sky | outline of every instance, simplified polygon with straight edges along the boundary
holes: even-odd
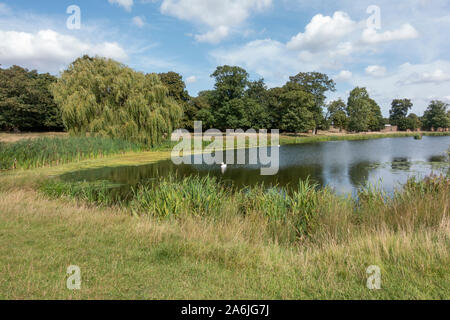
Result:
[[[103,56],[117,60],[135,69],[146,73],[175,71],[182,75],[190,94],[195,96],[199,91],[213,89],[214,82],[210,76],[218,65],[237,65],[247,69],[252,80],[264,79],[269,87],[281,86],[292,76],[300,72],[318,71],[327,74],[337,82],[337,91],[328,95],[330,100],[341,98],[346,101],[349,93],[355,86],[366,87],[372,98],[380,105],[384,115],[388,116],[391,100],[398,98],[410,98],[414,104],[412,112],[421,115],[431,100],[438,99],[450,104],[450,1],[445,0],[258,0],[15,0],[0,0],[0,63],[3,68],[16,64],[28,68],[57,75],[79,56],[86,54]]]

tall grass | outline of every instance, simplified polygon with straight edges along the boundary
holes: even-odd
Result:
[[[58,165],[81,160],[95,158],[132,151],[139,151],[145,149],[140,145],[121,140],[97,137],[81,137],[51,138],[45,137],[36,139],[23,140],[13,143],[0,143],[0,169],[5,170],[14,168],[21,169],[28,169],[41,167]]]
[[[359,230],[376,230],[387,228],[394,231],[405,230],[415,230],[419,227],[436,226],[448,212],[448,203],[450,188],[450,179],[446,177],[432,177],[422,180],[411,178],[402,188],[397,190],[392,196],[388,196],[376,187],[362,187],[355,199],[339,196],[327,188],[322,189],[308,181],[300,181],[297,188],[293,190],[282,188],[267,188],[262,185],[240,190],[235,190],[222,184],[214,178],[206,177],[189,177],[181,179],[171,176],[151,185],[143,185],[133,189],[131,198],[125,203],[118,202],[115,193],[110,192],[111,185],[105,182],[99,182],[94,185],[83,182],[61,182],[56,180],[45,183],[41,189],[49,196],[58,197],[62,195],[101,205],[120,204],[135,215],[145,215],[163,219],[182,219],[188,216],[200,217],[215,220],[229,217],[254,218],[279,243],[290,243],[308,241],[320,243],[331,238],[337,241],[343,241]],[[421,208],[413,208],[416,198],[427,200]]]
[[[55,198],[73,198],[84,202],[101,206],[110,206],[120,204],[122,201],[118,194],[113,192],[114,187],[115,188],[119,186],[103,180],[92,182],[81,181],[79,182],[64,182],[56,180],[51,180],[49,181],[41,182],[40,187],[41,191],[42,191],[49,196]]]
[[[181,215],[208,216],[220,215],[221,208],[224,202],[231,198],[231,191],[226,189],[218,183],[216,178],[194,176],[185,178],[178,182],[174,176],[170,176],[161,180],[160,184],[149,186],[140,186],[133,190],[133,199],[130,203],[130,208],[136,213],[153,215],[159,217],[177,217]]]

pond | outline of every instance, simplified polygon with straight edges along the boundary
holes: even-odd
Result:
[[[450,145],[450,137],[425,137],[421,140],[416,140],[412,137],[400,138],[390,138],[371,140],[326,142],[295,145],[287,145],[279,147],[280,165],[278,174],[271,176],[261,176],[259,165],[228,165],[224,173],[220,165],[209,166],[205,165],[176,165],[170,160],[160,162],[148,165],[112,168],[108,167],[69,173],[62,176],[62,180],[77,181],[84,181],[107,180],[122,186],[117,189],[125,195],[135,186],[157,180],[162,177],[174,174],[179,178],[191,175],[208,175],[216,177],[225,183],[239,188],[263,183],[267,186],[274,186],[295,187],[300,179],[304,180],[308,178],[321,186],[329,186],[339,194],[355,194],[358,188],[368,183],[381,186],[386,193],[391,193],[411,176],[423,177],[432,174],[446,174],[450,169],[450,164],[448,160],[448,152]]]

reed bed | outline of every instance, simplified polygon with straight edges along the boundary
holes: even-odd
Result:
[[[136,152],[143,150],[143,146],[122,140],[98,137],[78,137],[56,138],[43,137],[43,138],[23,140],[12,143],[0,143],[0,170],[19,169],[28,169],[53,166],[87,159],[91,159],[133,151]]]
[[[447,203],[450,195],[450,178],[442,176],[435,176],[420,180],[412,178],[392,195],[388,196],[377,187],[369,186],[361,188],[356,198],[341,196],[326,188],[320,188],[309,181],[300,181],[297,188],[288,190],[284,188],[268,188],[262,185],[240,190],[229,187],[219,182],[216,178],[195,176],[178,179],[172,175],[156,183],[136,187],[128,201],[120,201],[116,193],[110,192],[112,187],[110,183],[102,181],[93,184],[85,182],[65,182],[54,180],[45,182],[41,188],[44,193],[54,198],[63,196],[102,206],[117,204],[135,215],[142,215],[164,220],[178,220],[187,217],[197,217],[218,220],[228,217],[255,217],[265,225],[272,238],[283,243],[294,243],[300,241],[320,242],[325,238],[331,237],[337,240],[344,240],[355,230],[362,227],[379,228],[388,228],[394,230],[414,230],[422,226],[436,226],[448,212],[446,206],[444,210],[436,208]],[[425,200],[425,207],[417,215],[411,205],[417,198]]]

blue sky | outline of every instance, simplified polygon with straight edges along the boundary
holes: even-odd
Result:
[[[358,0],[327,1],[323,0],[79,0],[38,0],[0,1],[0,63],[4,67],[16,64],[41,71],[57,74],[77,57],[85,53],[110,57],[143,72],[159,72],[176,71],[183,75],[191,96],[199,91],[212,88],[213,82],[209,76],[218,64],[242,65],[250,74],[252,79],[264,78],[270,87],[283,85],[290,76],[302,71],[317,71],[326,73],[336,80],[338,90],[329,97],[347,99],[348,93],[354,86],[365,86],[387,116],[391,100],[395,98],[411,98],[414,103],[413,112],[421,114],[430,100],[437,98],[450,103],[450,44],[447,33],[450,28],[450,0]],[[70,5],[77,5],[81,11],[81,26],[79,30],[67,29],[66,22],[69,16],[66,11]]]

